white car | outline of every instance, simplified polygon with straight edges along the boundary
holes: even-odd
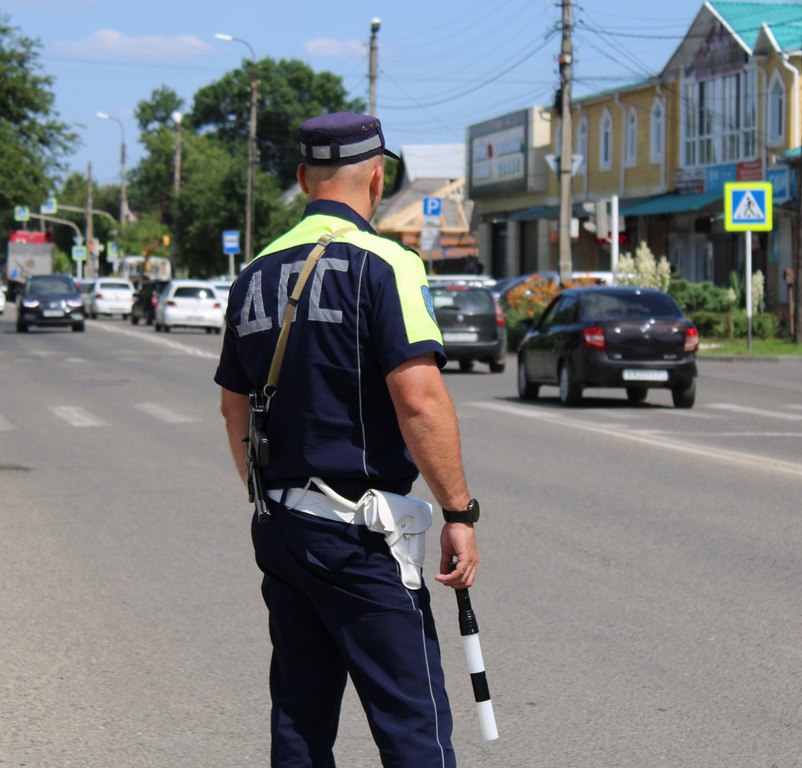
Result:
[[[211,280],[214,286],[222,305],[224,317],[227,307],[229,292],[234,280],[227,279]]]
[[[130,281],[118,278],[96,278],[86,295],[86,308],[88,316],[93,319],[101,315],[119,315],[126,321],[131,313],[134,300],[134,287]]]
[[[6,302],[6,289],[4,285],[0,285],[0,316],[4,313]]]
[[[160,295],[156,306],[154,326],[155,330],[168,332],[175,327],[189,327],[204,328],[206,332],[220,334],[223,326],[223,312],[222,303],[212,283],[205,280],[177,279],[171,281]]]

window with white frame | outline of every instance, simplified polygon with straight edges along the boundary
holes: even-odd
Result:
[[[665,116],[663,104],[660,99],[655,99],[650,116],[650,161],[653,163],[660,163],[664,157],[665,133]]]
[[[785,105],[786,101],[785,90],[785,86],[779,72],[775,71],[768,90],[767,136],[770,144],[775,145],[783,143],[785,134]]]
[[[577,134],[577,154],[581,156],[582,160],[577,173],[584,174],[587,167],[588,130],[588,121],[587,117],[582,117],[579,122]]]
[[[757,109],[756,70],[753,69],[701,82],[690,82],[683,85],[681,102],[682,150],[682,164],[686,167],[755,159],[757,151]]]
[[[599,149],[599,168],[603,171],[611,169],[612,165],[613,120],[608,110],[605,109],[602,116],[600,126]]]
[[[624,141],[624,163],[626,167],[634,167],[637,162],[637,136],[638,132],[637,115],[635,108],[631,106],[627,114]]]

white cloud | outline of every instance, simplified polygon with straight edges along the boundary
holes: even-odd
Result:
[[[343,59],[364,58],[367,51],[367,47],[365,43],[361,41],[353,39],[345,40],[337,40],[330,38],[316,38],[304,42],[304,50],[307,56],[311,58],[330,58]]]
[[[136,59],[140,58],[149,60],[193,58],[215,52],[214,48],[195,35],[179,35],[171,37],[145,36],[131,37],[111,29],[95,31],[80,41],[69,41],[53,44],[51,50],[57,54],[95,58],[115,58]]]

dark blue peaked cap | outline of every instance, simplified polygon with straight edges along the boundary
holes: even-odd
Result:
[[[373,116],[347,112],[339,112],[322,115],[305,121],[299,128],[302,161],[310,165],[342,165],[360,162],[374,156],[383,154],[396,160],[400,159],[396,154],[386,149],[380,120]]]

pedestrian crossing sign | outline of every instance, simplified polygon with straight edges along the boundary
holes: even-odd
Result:
[[[769,231],[773,228],[772,213],[772,184],[768,182],[732,182],[725,184],[724,206],[725,212],[725,229],[732,232],[751,231]]]

